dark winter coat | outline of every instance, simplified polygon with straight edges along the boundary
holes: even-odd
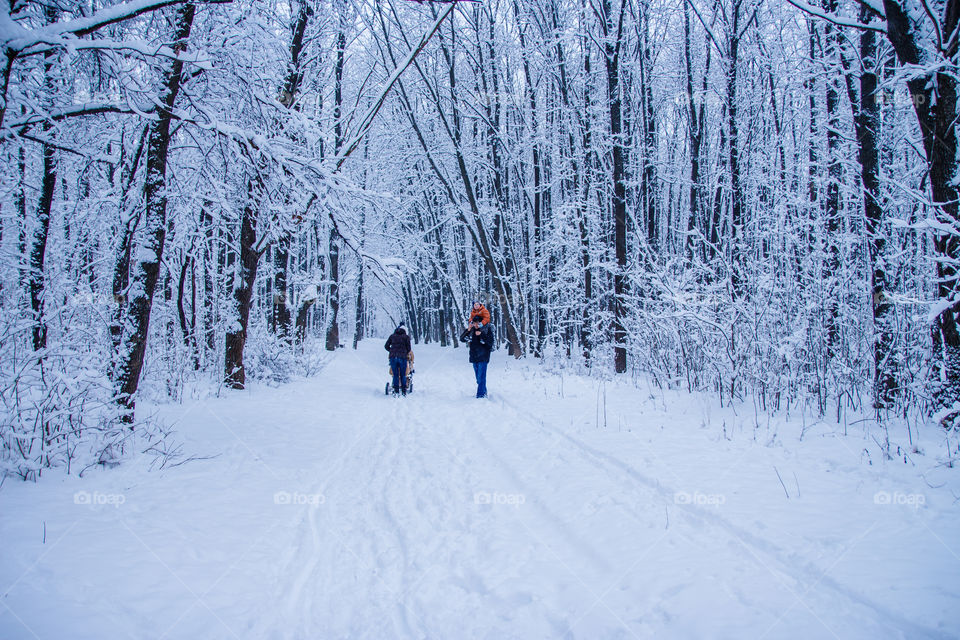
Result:
[[[398,327],[394,333],[388,338],[385,344],[385,348],[389,353],[389,358],[401,358],[406,359],[411,350],[411,344],[410,339],[406,332],[402,327]]]
[[[470,354],[469,361],[472,363],[489,362],[494,338],[491,329],[491,325],[482,325],[481,329],[467,328],[460,337],[461,342],[469,342],[469,348]],[[480,336],[476,335],[479,330]]]

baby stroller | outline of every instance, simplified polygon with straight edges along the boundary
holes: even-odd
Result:
[[[407,380],[406,393],[408,394],[412,393],[414,389],[413,376],[415,371],[413,353],[410,352],[407,362],[406,382]],[[388,367],[388,380],[385,386],[385,395],[390,395],[392,387],[393,374],[392,370]]]

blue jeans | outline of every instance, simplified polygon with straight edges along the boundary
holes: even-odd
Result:
[[[473,363],[477,385],[477,398],[481,398],[486,397],[487,393],[486,382],[486,375],[488,364],[488,362],[479,362],[477,363]]]
[[[393,389],[395,392],[401,389],[406,389],[407,382],[406,378],[407,362],[407,358],[390,358],[390,367],[393,374]]]

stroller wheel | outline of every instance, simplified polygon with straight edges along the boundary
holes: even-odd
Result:
[[[385,395],[389,395],[390,393],[390,384],[388,381],[385,386]]]
[[[407,389],[407,393],[412,393],[414,389],[413,381],[412,378],[408,380]]]

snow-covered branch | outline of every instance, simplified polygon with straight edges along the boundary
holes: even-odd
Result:
[[[64,120],[69,118],[114,113],[126,114],[135,113],[128,105],[113,103],[87,103],[73,106],[45,114],[34,114],[28,117],[7,124],[0,133],[0,138],[16,135],[16,131],[44,122],[51,122]]]
[[[0,11],[0,46],[9,52],[20,52],[39,44],[55,45],[69,47],[71,40],[68,36],[81,37],[90,34],[104,27],[135,18],[150,12],[191,1],[200,4],[220,4],[232,2],[232,0],[130,0],[102,9],[92,16],[77,18],[36,29],[28,29],[22,26],[13,19],[8,6],[4,6]]]
[[[810,15],[827,21],[838,26],[865,30],[869,30],[885,34],[886,32],[886,24],[881,22],[866,24],[854,19],[835,15],[813,6],[802,0],[786,0],[793,6]],[[882,16],[882,11],[877,13]],[[871,8],[876,9],[871,4]]]
[[[383,84],[373,104],[358,125],[357,131],[354,136],[344,147],[333,163],[337,171],[340,169],[348,157],[353,153],[368,131],[392,88],[403,73],[413,62],[439,28],[442,23],[454,10],[456,3],[450,2],[445,10],[441,12],[433,24],[422,37],[417,45],[413,47],[407,56],[396,68],[388,79]]]

